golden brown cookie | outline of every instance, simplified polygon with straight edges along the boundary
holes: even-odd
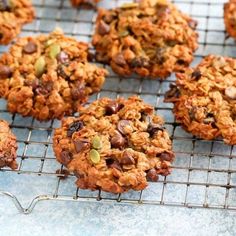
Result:
[[[154,108],[144,102],[139,98],[134,96],[127,99],[121,98],[114,100],[107,98],[100,99],[92,103],[87,108],[81,108],[79,118],[70,117],[63,119],[61,128],[55,130],[53,141],[53,147],[57,160],[64,165],[78,177],[76,184],[79,188],[95,190],[99,189],[114,193],[121,193],[131,189],[136,190],[141,190],[148,186],[147,180],[154,181],[158,181],[158,175],[170,175],[171,165],[174,159],[171,141],[167,132],[163,126],[163,121],[159,116],[154,114]]]
[[[227,33],[232,37],[235,39],[236,39],[236,0],[229,0],[229,2],[225,3],[224,6],[224,21]]]
[[[18,166],[16,160],[17,155],[16,153],[17,149],[16,138],[11,131],[7,122],[3,120],[0,120],[0,168],[4,167],[6,166],[11,168],[12,169],[17,169]]]
[[[141,0],[140,3],[127,3],[118,8],[108,10],[100,8],[96,22],[96,29],[93,38],[93,44],[96,50],[96,59],[101,62],[109,64],[116,73],[123,76],[128,76],[135,73],[143,77],[159,78],[163,79],[170,75],[172,71],[181,71],[189,65],[193,59],[193,53],[198,47],[197,41],[198,35],[195,30],[197,22],[188,16],[179,11],[176,6],[166,1],[152,0]]]
[[[12,113],[19,113],[24,116],[32,116],[42,121],[56,118],[60,119],[65,115],[70,115],[77,111],[78,107],[86,101],[89,95],[99,91],[105,81],[106,70],[88,62],[88,44],[79,42],[72,38],[64,36],[60,30],[56,30],[48,35],[41,35],[34,37],[26,37],[18,39],[16,43],[10,48],[9,52],[2,55],[0,59],[0,96],[7,100],[7,108]]]
[[[0,0],[0,44],[7,44],[11,41],[20,33],[21,29],[24,24],[32,22],[35,16],[35,12],[33,7],[31,1],[27,0]]]
[[[178,73],[177,78],[176,85],[172,85],[170,90],[166,94],[165,101],[174,103],[174,107],[173,111],[177,121],[182,125],[184,129],[203,139],[211,140],[222,136],[225,143],[234,145],[236,142],[236,60],[232,58],[218,56],[210,55],[205,57],[197,67],[188,69],[183,73]]]

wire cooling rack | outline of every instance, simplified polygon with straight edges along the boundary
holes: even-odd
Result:
[[[163,103],[164,92],[169,88],[169,83],[175,79],[173,76],[162,82],[152,80],[132,78],[121,79],[111,71],[101,92],[91,97],[90,101],[103,96],[115,97],[120,96],[128,96],[132,94],[137,94],[156,108],[157,112],[165,118],[167,128],[172,137],[174,150],[176,154],[176,159],[173,165],[173,171],[171,175],[166,177],[161,177],[159,183],[150,183],[146,190],[137,192],[133,191],[124,194],[118,195],[97,191],[80,190],[75,187],[75,177],[71,175],[65,180],[60,179],[64,175],[56,174],[56,170],[64,168],[56,162],[52,148],[52,141],[53,129],[59,126],[60,122],[56,120],[45,123],[41,123],[31,118],[23,118],[18,115],[11,115],[6,110],[6,104],[4,100],[0,100],[0,117],[9,121],[13,131],[16,135],[18,140],[18,158],[19,168],[15,171],[4,169],[0,169],[0,196],[7,196],[11,198],[19,210],[24,213],[30,213],[39,201],[47,200],[83,201],[100,202],[153,204],[192,207],[226,209],[236,210],[236,151],[234,147],[224,145],[222,140],[208,141],[200,140],[183,131],[179,125],[175,123],[170,104]],[[199,36],[199,48],[196,54],[195,65],[205,55],[212,53],[230,56],[234,56],[236,52],[235,43],[231,38],[227,38],[224,30],[223,15],[223,0],[174,0],[181,10],[189,14],[199,22],[198,28]],[[96,12],[92,10],[82,10],[71,8],[69,0],[33,0],[37,13],[37,17],[35,21],[24,28],[22,35],[27,35],[50,32],[57,26],[61,27],[66,34],[74,36],[79,40],[90,42],[96,16]],[[113,0],[105,0],[100,3],[100,7],[114,7],[129,1]],[[0,47],[0,52],[4,51],[7,47]]]

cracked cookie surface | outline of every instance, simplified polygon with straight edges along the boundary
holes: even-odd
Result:
[[[35,12],[33,7],[31,1],[27,0],[0,0],[0,44],[4,44],[5,45],[9,43],[20,33],[21,29],[24,24],[29,23],[33,20],[35,16]]]
[[[176,118],[177,122],[181,123],[184,129],[203,139],[210,140],[217,138],[223,137],[224,142],[228,144],[236,144],[236,60],[232,58],[210,55],[205,57],[197,67],[188,69],[183,73],[177,73],[177,78],[176,85],[171,85],[171,89],[166,93],[165,100],[174,103],[174,107],[173,111]]]
[[[92,103],[88,107],[80,109],[80,116],[77,118],[71,117],[63,119],[61,128],[56,129],[53,140],[53,147],[57,160],[65,166],[78,177],[77,186],[82,189],[101,190],[114,193],[121,193],[131,189],[136,190],[141,190],[148,186],[147,180],[154,181],[158,181],[158,175],[170,175],[171,165],[174,159],[174,155],[172,151],[172,144],[168,134],[164,127],[162,118],[154,114],[154,108],[144,102],[139,98],[134,96],[127,99],[121,98],[114,100],[107,98],[100,99]]]
[[[17,155],[16,153],[17,149],[16,138],[12,132],[11,131],[7,122],[3,120],[0,120],[0,168],[5,167],[9,167],[12,169],[17,169],[18,166],[16,160]]]
[[[236,39],[236,0],[231,0],[224,4],[224,21],[227,33],[232,37],[235,39]]]
[[[56,30],[48,35],[41,35],[34,37],[29,37],[19,38],[15,44],[10,49],[8,53],[4,53],[0,59],[0,96],[7,100],[7,108],[12,113],[19,113],[24,116],[32,116],[42,121],[56,118],[60,119],[65,115],[70,115],[77,111],[78,107],[86,101],[89,95],[99,91],[105,81],[106,70],[88,62],[88,44],[79,42],[72,38],[64,36],[60,30]]]
[[[123,76],[128,76],[135,73],[143,77],[158,78],[164,79],[174,71],[181,71],[189,65],[193,59],[193,52],[198,48],[197,40],[198,34],[195,30],[197,22],[188,16],[182,13],[172,4],[166,1],[154,0],[142,0],[138,3],[127,3],[118,8],[108,10],[100,8],[96,22],[96,29],[93,38],[93,44],[96,50],[96,59],[101,62],[109,64],[116,73]]]

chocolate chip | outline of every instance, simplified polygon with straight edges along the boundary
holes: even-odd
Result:
[[[178,59],[176,63],[179,65],[186,65],[186,62],[182,59]]]
[[[135,164],[135,161],[131,153],[127,151],[124,151],[121,160],[120,158],[120,163],[126,165],[131,165]]]
[[[197,21],[192,19],[188,21],[188,23],[189,27],[195,30],[197,26]]]
[[[58,76],[59,76],[65,79],[68,79],[69,77],[66,73],[63,65],[61,64],[59,64],[57,68],[57,72]]]
[[[158,131],[162,131],[166,129],[162,126],[158,124],[150,123],[148,126],[147,131],[150,135],[151,137]]]
[[[23,52],[29,54],[31,54],[37,51],[37,46],[34,42],[30,41],[23,47]]]
[[[200,70],[197,70],[192,73],[192,77],[194,80],[198,80],[202,77],[200,76],[202,75]]]
[[[119,170],[122,171],[122,169],[120,165],[117,161],[118,160],[116,160],[112,158],[109,158],[104,161],[106,161],[106,165],[110,168],[114,168]]]
[[[122,66],[126,65],[126,61],[122,53],[120,53],[116,54],[116,55],[113,59],[116,64],[120,66]]]
[[[12,76],[12,69],[9,67],[5,65],[0,65],[0,79],[4,79],[9,78]]]
[[[167,102],[173,102],[177,99],[179,98],[180,94],[180,92],[178,88],[175,84],[171,83],[170,86],[170,90],[165,93],[164,101]]]
[[[118,133],[114,135],[111,139],[111,144],[112,148],[123,148],[125,146],[126,140],[120,133]]]
[[[72,123],[71,123],[68,128],[67,135],[69,137],[70,137],[74,134],[73,133],[78,131],[83,128],[84,125],[82,121],[76,121]]]
[[[33,80],[24,80],[24,84],[27,86],[31,86],[34,91],[37,87],[38,89],[39,84],[39,80],[37,78]]]
[[[153,169],[148,170],[147,174],[147,178],[149,181],[153,181],[154,182],[158,181],[159,178],[157,172],[155,168],[151,168]]]
[[[0,11],[10,11],[11,7],[10,2],[9,0],[0,0]]]
[[[127,120],[120,120],[118,123],[117,128],[121,134],[126,134],[125,128],[128,126],[130,126],[130,122]]]
[[[135,68],[136,67],[148,67],[149,65],[149,60],[147,58],[141,57],[136,57],[132,59],[130,63],[131,67]]]
[[[174,154],[170,152],[164,151],[166,152],[164,152],[157,156],[163,161],[173,161],[174,157]]]
[[[83,150],[87,148],[89,148],[90,144],[87,140],[74,140],[75,149],[77,153],[78,153]]]
[[[41,95],[45,95],[43,96],[49,95],[50,92],[45,88],[42,86],[40,86],[35,89],[36,94]]]
[[[57,169],[56,172],[56,174],[60,175],[64,175],[62,176],[58,176],[59,178],[63,180],[67,178],[69,176],[70,172],[68,170],[64,169],[60,170],[62,169]]]
[[[60,51],[56,57],[57,61],[63,64],[68,63],[69,62],[69,58],[68,53],[67,55],[64,51]]]
[[[110,29],[110,26],[102,20],[101,19],[98,25],[98,32],[100,35],[104,35],[109,33]]]
[[[85,88],[81,86],[82,87],[76,87],[71,89],[71,95],[73,100],[77,100],[81,98],[85,97]]]
[[[63,165],[65,165],[69,164],[69,162],[73,159],[72,155],[73,154],[68,151],[64,150],[65,151],[62,151],[60,155],[60,159]]]
[[[119,110],[123,108],[124,106],[123,104],[119,104],[116,102],[112,102],[108,104],[105,108],[106,112],[105,114],[108,116],[113,115],[111,114],[116,114]]]

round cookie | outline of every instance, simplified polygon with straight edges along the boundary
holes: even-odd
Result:
[[[0,96],[7,100],[7,107],[10,112],[15,113],[19,113],[24,116],[32,116],[41,121],[57,118],[59,119],[66,115],[70,115],[77,110],[80,105],[86,101],[89,95],[99,91],[105,81],[106,70],[88,62],[88,44],[79,42],[72,38],[64,36],[60,30],[56,30],[48,35],[41,35],[34,37],[29,37],[19,38],[15,44],[10,48],[9,52],[2,55],[0,59]]]
[[[17,169],[18,166],[16,160],[17,155],[16,153],[17,149],[16,138],[11,131],[7,122],[3,120],[0,120],[0,168],[4,167],[6,166],[11,168],[12,169]]]
[[[96,6],[94,5],[100,1],[101,0],[70,0],[72,5],[72,6],[77,7],[81,5]]]
[[[188,16],[182,13],[172,4],[166,1],[154,0],[142,0],[138,3],[127,3],[118,8],[108,10],[100,8],[96,22],[96,29],[92,42],[96,50],[96,59],[101,62],[109,64],[116,73],[123,76],[128,76],[135,73],[143,77],[158,78],[163,79],[170,75],[172,71],[181,71],[189,65],[193,59],[193,52],[198,48],[197,40],[199,35],[195,30],[197,22],[192,19]]]
[[[195,68],[190,68],[185,71],[185,73],[177,73],[177,78],[176,85],[171,85],[171,89],[166,94],[165,101],[174,103],[174,107],[173,111],[176,118],[177,122],[181,123],[184,129],[203,139],[211,140],[222,136],[225,143],[233,145],[236,144],[236,60],[231,58],[212,55],[209,55],[203,59],[199,65]]]
[[[33,7],[31,1],[27,0],[0,0],[0,44],[4,44],[5,45],[9,43],[20,33],[21,29],[24,24],[32,22],[35,16],[35,12]]]
[[[236,39],[236,0],[229,0],[229,2],[225,3],[224,6],[224,21],[227,33],[232,37],[235,39]]]
[[[141,190],[148,186],[147,180],[154,181],[158,181],[158,175],[170,175],[171,165],[174,159],[174,155],[172,151],[172,144],[168,134],[163,125],[163,121],[159,116],[154,114],[154,110],[152,106],[144,103],[140,98],[134,96],[127,99],[121,98],[114,100],[107,98],[100,99],[92,103],[87,108],[81,108],[79,118],[70,117],[63,119],[61,128],[55,130],[53,141],[53,147],[57,160],[65,166],[78,177],[77,186],[82,189],[101,190],[114,193],[121,193],[131,189],[136,190]]]

